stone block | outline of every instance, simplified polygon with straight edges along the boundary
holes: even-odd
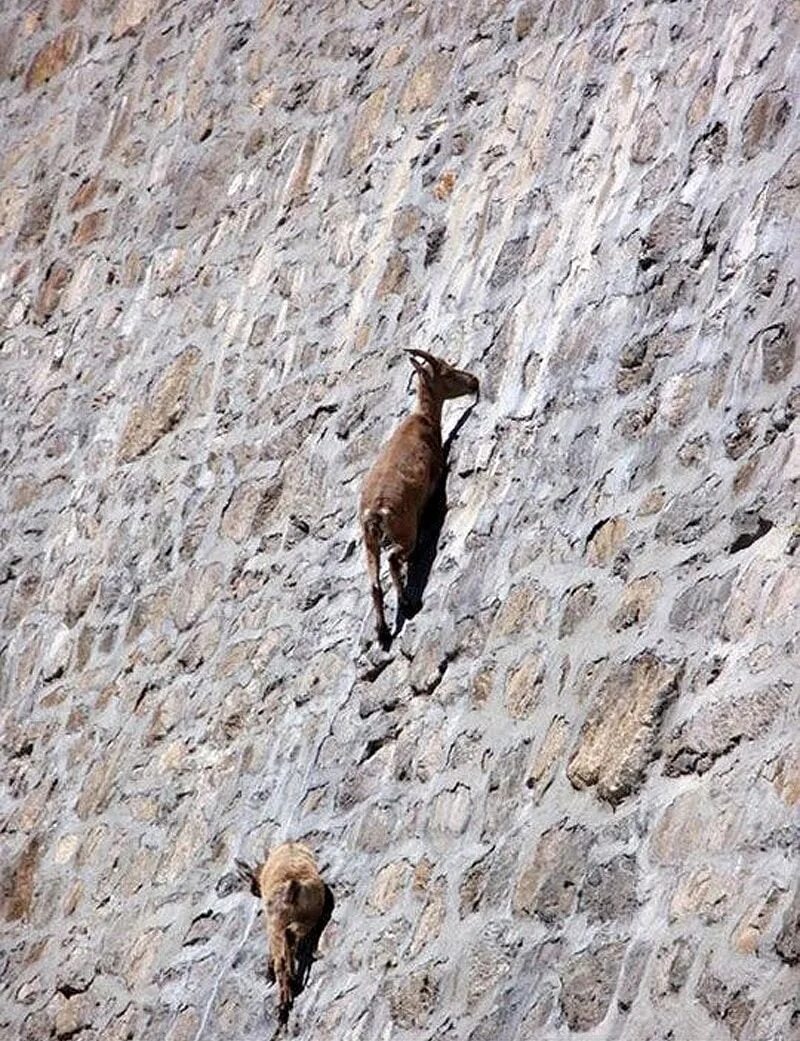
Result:
[[[658,734],[663,713],[677,695],[683,663],[661,659],[651,651],[644,651],[612,672],[605,680],[590,710],[567,768],[567,775],[576,788],[596,787],[598,796],[614,805],[637,790],[643,781],[647,767],[656,754]]]
[[[61,73],[78,58],[83,46],[83,35],[76,27],[69,27],[55,37],[37,52],[28,68],[25,78],[25,88],[30,91],[46,84]]]
[[[587,869],[586,856],[592,842],[591,836],[583,827],[562,825],[543,834],[532,857],[525,861],[514,886],[512,906],[516,914],[536,916],[549,925],[563,921],[575,911]]]
[[[192,379],[201,357],[199,350],[190,346],[178,356],[151,385],[146,404],[133,406],[120,436],[117,454],[120,461],[130,462],[148,451],[167,433],[176,426],[186,412],[192,387]]]
[[[574,957],[567,962],[562,973],[561,1008],[571,1031],[588,1031],[598,1026],[605,1018],[616,990],[626,947],[626,940],[592,947]]]

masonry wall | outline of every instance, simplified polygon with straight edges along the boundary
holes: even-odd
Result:
[[[0,1030],[5,1038],[200,1041],[270,1038],[275,1023],[260,911],[231,875],[235,855],[254,859],[281,837],[301,837],[316,850],[338,902],[309,986],[292,1013],[291,1036],[324,1039],[786,1041],[798,1031],[798,712],[800,389],[796,352],[798,183],[796,4],[744,0],[542,2],[8,0],[0,17],[0,386],[3,858]],[[355,512],[359,482],[389,430],[412,404],[403,346],[425,347],[477,373],[484,392],[453,443],[446,516],[423,608],[384,655],[375,645]],[[447,405],[446,433],[466,406]]]

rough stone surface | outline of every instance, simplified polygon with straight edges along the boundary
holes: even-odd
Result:
[[[319,959],[291,1017],[291,1037],[443,1041],[788,1041],[797,1034],[798,658],[800,575],[796,225],[800,171],[795,5],[782,0],[401,1],[6,0],[0,18],[0,1035],[18,1040],[263,1041],[276,1027],[259,906],[237,887],[233,864],[288,836],[315,848],[338,901]],[[403,346],[427,347],[476,372],[483,392],[452,443],[445,515],[422,607],[385,654],[375,647],[356,519],[357,487],[382,441],[411,404]],[[466,411],[457,401],[445,406],[446,433]]]

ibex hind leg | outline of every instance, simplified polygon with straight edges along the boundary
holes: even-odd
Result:
[[[380,582],[380,554],[381,528],[379,519],[368,515],[364,520],[363,525],[364,541],[368,574],[370,580],[376,626],[376,633],[379,644],[385,651],[391,645],[391,635],[385,619],[383,593]]]
[[[421,604],[409,595],[407,580],[407,564],[413,550],[415,538],[411,537],[402,543],[398,542],[393,545],[389,552],[388,556],[392,580],[396,590],[399,609],[406,618],[410,618],[419,611]]]

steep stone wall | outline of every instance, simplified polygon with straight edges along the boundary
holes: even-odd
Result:
[[[798,630],[797,274],[791,223],[798,204],[796,4],[777,0],[498,3],[490,0],[231,0],[8,0],[1,15],[0,295],[3,870],[0,1030],[5,1038],[199,1041],[268,1038],[275,1023],[259,909],[230,875],[234,856],[255,857],[279,837],[304,837],[317,851],[338,901],[322,957],[292,1017],[291,1034],[316,1039],[788,1041],[798,1027],[797,980]],[[394,422],[410,407],[404,345],[431,349],[479,374],[484,392],[453,445],[446,517],[423,608],[384,656],[374,645],[355,511],[359,481]],[[446,410],[447,431],[465,411],[460,401]]]

